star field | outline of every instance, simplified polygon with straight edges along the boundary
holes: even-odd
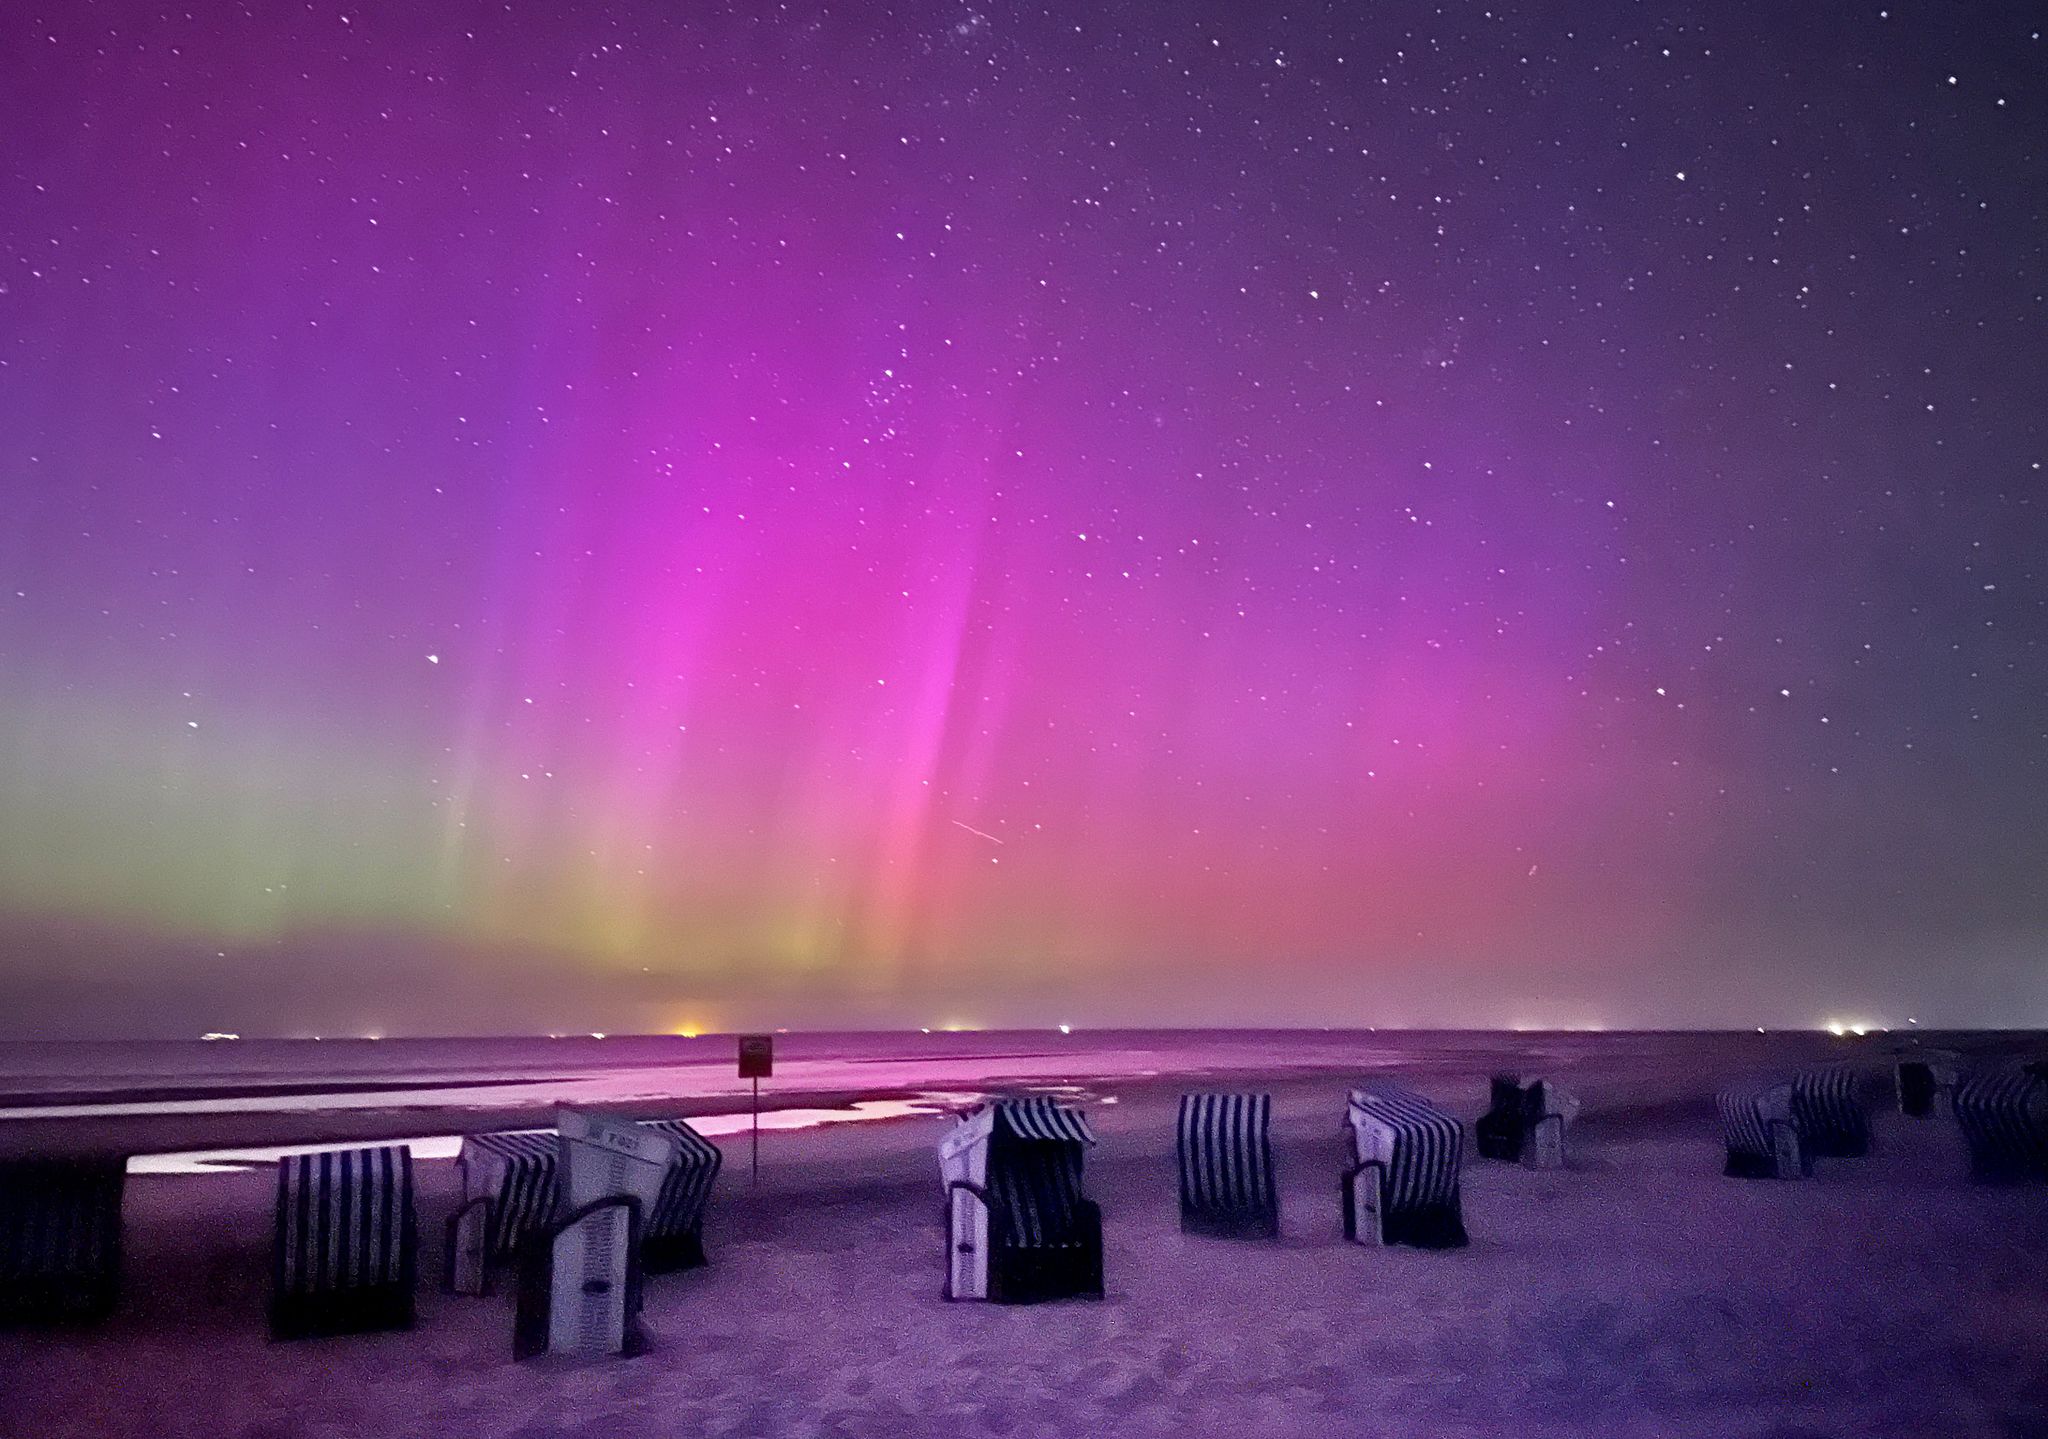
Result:
[[[2048,539],[2042,397],[2048,394],[2048,42],[2030,5],[1714,6],[716,4],[155,6],[120,0],[0,14],[0,829],[0,1027],[15,1033],[398,1032],[965,1023],[1732,1025],[2048,1023]]]

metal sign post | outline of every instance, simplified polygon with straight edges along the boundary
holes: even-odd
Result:
[[[738,1076],[752,1080],[751,1173],[751,1182],[758,1184],[759,1094],[760,1079],[773,1076],[773,1036],[769,1034],[753,1034],[738,1036]]]

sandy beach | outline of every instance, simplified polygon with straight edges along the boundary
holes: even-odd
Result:
[[[511,1299],[442,1295],[438,1236],[455,1194],[452,1163],[419,1165],[423,1268],[418,1325],[410,1332],[280,1344],[263,1329],[272,1179],[267,1170],[129,1179],[124,1297],[118,1314],[93,1331],[0,1333],[0,1429],[9,1435],[491,1435],[1156,1436],[1582,1436],[2027,1436],[2048,1433],[2048,1188],[1970,1185],[1954,1125],[1878,1110],[1871,1158],[1821,1162],[1811,1183],[1726,1180],[1708,1102],[1714,1067],[1754,1058],[1733,1041],[1552,1045],[1549,1066],[1586,1097],[1569,1169],[1545,1174],[1466,1157],[1465,1206],[1473,1243],[1462,1251],[1367,1250],[1341,1242],[1336,1195],[1342,1075],[1319,1070],[1230,1075],[1274,1092],[1285,1220],[1278,1244],[1187,1237],[1177,1228],[1171,1114],[1183,1082],[1171,1073],[1084,1082],[1100,1142],[1088,1180],[1106,1215],[1107,1299],[1015,1308],[943,1302],[934,1144],[948,1121],[921,1117],[765,1134],[760,1185],[748,1186],[744,1138],[732,1142],[707,1231],[710,1267],[650,1281],[646,1316],[656,1344],[645,1356],[597,1363],[511,1359]],[[1468,1122],[1484,1107],[1485,1075],[1497,1061],[1541,1062],[1544,1050],[1503,1035],[1494,1043],[1416,1044],[1402,1073]]]

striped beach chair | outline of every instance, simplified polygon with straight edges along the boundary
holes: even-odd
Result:
[[[0,1161],[0,1322],[35,1323],[100,1320],[112,1311],[118,1298],[121,1251],[121,1209],[127,1161],[116,1156],[72,1159],[27,1159]]]
[[[559,1140],[552,1130],[489,1133],[465,1136],[457,1160],[463,1181],[464,1209],[486,1200],[489,1254],[499,1260],[512,1257],[555,1216],[558,1205]],[[675,1138],[679,1155],[666,1178],[659,1199],[644,1216],[641,1227],[643,1263],[651,1273],[696,1266],[707,1262],[701,1232],[712,1187],[722,1167],[722,1152],[681,1119],[641,1120],[642,1125]]]
[[[552,1218],[557,1202],[556,1174],[559,1142],[552,1130],[484,1133],[464,1136],[457,1159],[465,1205],[486,1202],[490,1233],[489,1252],[494,1260],[514,1256],[526,1239]]]
[[[282,1339],[410,1327],[414,1318],[417,1243],[411,1152],[406,1145],[289,1155],[279,1160],[270,1325],[273,1336]]]
[[[1347,1240],[1370,1245],[1402,1243],[1427,1248],[1461,1247],[1469,1241],[1462,1219],[1461,1170],[1464,1124],[1419,1095],[1391,1082],[1378,1082],[1350,1093],[1345,1120],[1353,1161],[1342,1177],[1343,1230]]]
[[[1792,1081],[1792,1112],[1806,1154],[1811,1157],[1863,1157],[1868,1153],[1870,1138],[1868,1122],[1859,1092],[1862,1075],[1850,1066],[1833,1065],[1797,1072]]]
[[[707,1259],[702,1240],[702,1227],[712,1187],[722,1167],[722,1152],[681,1119],[641,1121],[644,1127],[672,1136],[678,1143],[678,1155],[664,1179],[660,1195],[646,1218],[642,1240],[642,1260],[647,1271],[657,1273],[705,1265]]]
[[[1715,1097],[1727,1152],[1724,1174],[1731,1177],[1795,1179],[1811,1175],[1812,1165],[1795,1118],[1792,1086],[1788,1083],[1765,1080],[1739,1083],[1722,1089]]]
[[[940,1144],[941,1178],[945,1187],[947,1262],[945,1297],[1014,1303],[1103,1294],[1101,1210],[1084,1196],[1084,1154],[1096,1142],[1084,1116],[1045,1097],[994,1101],[965,1118]]]
[[[1952,1107],[1968,1148],[1971,1178],[1985,1182],[2048,1178],[2048,1063],[2015,1068],[1975,1070],[1965,1075],[1957,1084]]]
[[[1270,1133],[1271,1099],[1267,1094],[1192,1093],[1181,1096],[1177,1132],[1181,1229],[1220,1236],[1279,1236],[1279,1203]]]

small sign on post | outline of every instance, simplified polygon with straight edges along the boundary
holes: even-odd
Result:
[[[738,1037],[739,1077],[754,1079],[772,1077],[773,1067],[773,1036],[769,1034],[751,1034]]]
[[[758,1183],[759,1085],[761,1078],[773,1076],[773,1034],[749,1034],[738,1036],[738,1077],[750,1079],[752,1083],[751,1182]]]

